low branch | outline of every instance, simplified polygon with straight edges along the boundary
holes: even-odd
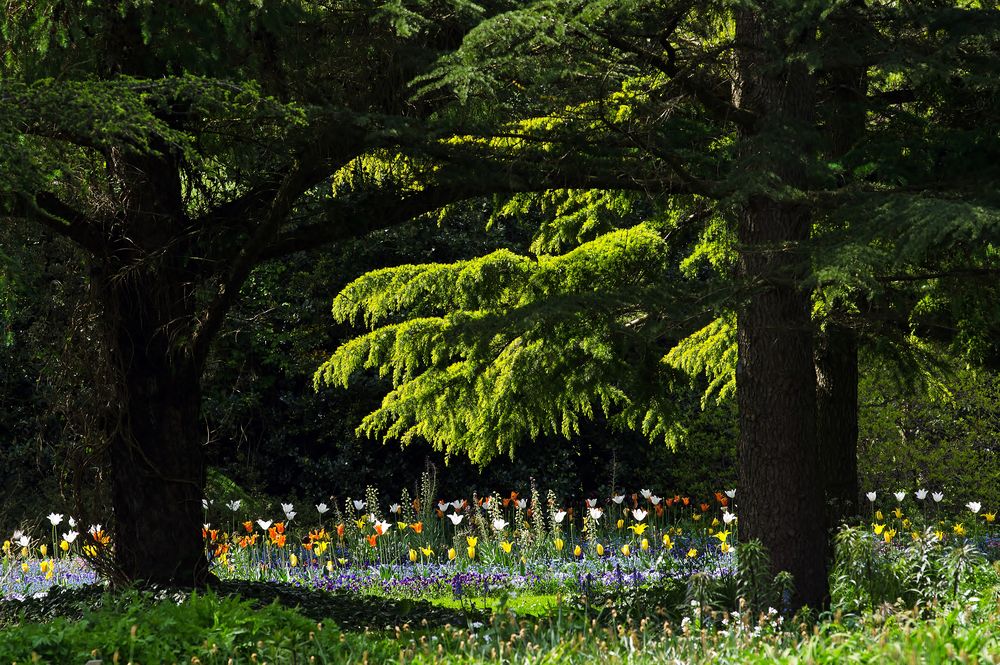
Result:
[[[22,192],[13,195],[13,208],[6,216],[36,222],[57,234],[69,239],[82,248],[96,255],[104,254],[107,247],[105,239],[97,231],[86,215],[61,200],[50,192],[41,192],[34,195]]]

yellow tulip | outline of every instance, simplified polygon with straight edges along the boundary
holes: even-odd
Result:
[[[341,566],[345,566],[347,564],[348,560],[345,558],[338,558],[337,561]]]
[[[22,557],[27,558],[29,557],[29,551],[27,547],[22,547],[21,552]]]
[[[455,548],[449,548],[448,553],[448,558],[451,562],[452,561],[456,558],[457,554]]]
[[[477,537],[467,536],[466,540],[469,547],[476,547],[478,542],[478,538]]]
[[[475,559],[476,554],[476,550],[475,546],[470,545],[467,549],[467,553],[469,558],[471,559]]]
[[[902,526],[905,528],[909,528],[911,524],[911,521],[907,518],[902,520]]]
[[[940,541],[943,541],[945,537],[945,534],[943,530],[936,530],[935,533],[936,538]]]
[[[673,549],[673,544],[669,534],[663,534],[663,544],[666,549]]]
[[[9,540],[5,540],[2,547],[2,551],[6,553],[9,553],[11,548],[11,541]]]
[[[988,523],[992,523],[995,521],[997,514],[996,512],[992,513],[985,513],[984,512],[983,517]]]
[[[418,557],[417,551],[416,550],[411,548],[409,551],[409,560],[412,562],[416,562]]]
[[[691,517],[694,521],[698,521],[702,518],[702,514],[695,514]]]
[[[405,522],[397,522],[397,526],[399,530],[404,530],[408,528],[409,524]]]
[[[298,558],[295,554],[291,554],[289,560],[290,564],[292,567],[296,567],[298,562]]]
[[[334,564],[332,559],[328,560],[326,566],[326,570],[331,573],[333,572],[334,568]]]
[[[724,542],[720,545],[720,551],[724,554],[729,552],[731,548],[731,547],[728,543]]]
[[[962,524],[955,524],[953,528],[954,533],[959,536],[963,536],[966,532]]]
[[[356,520],[355,520],[357,528],[360,530],[364,528],[365,523],[365,519],[358,519]]]
[[[629,544],[626,544],[621,547],[621,551],[624,556],[627,557],[629,556],[631,552]]]
[[[884,532],[883,536],[884,540],[887,544],[890,543],[896,534],[896,529],[889,529]]]
[[[643,523],[635,525],[630,525],[628,528],[636,535],[642,535],[646,529],[648,525],[647,523]]]
[[[604,548],[602,544],[598,543],[596,547],[596,551],[599,557],[603,557],[605,552]]]
[[[617,527],[619,530],[623,528],[624,526],[624,521],[623,519],[619,519],[617,522]]]
[[[70,544],[67,540],[62,540],[60,544],[60,549],[64,552],[68,552],[70,548]]]
[[[885,519],[884,518],[882,513],[879,509],[879,511],[877,511],[875,515],[876,519],[881,521]]]
[[[882,524],[872,524],[875,535],[881,535],[886,525]]]
[[[321,556],[326,550],[328,546],[328,541],[322,541],[314,544],[314,552],[317,556]]]
[[[712,525],[712,527],[716,527],[720,525],[720,522],[718,518],[713,518]]]
[[[649,542],[647,538],[643,538],[641,542],[641,549],[646,552],[649,548]]]
[[[48,550],[47,545],[43,544],[39,547],[39,549],[42,556],[43,557],[47,556],[47,552]]]
[[[582,555],[582,549],[580,545],[576,545],[573,551],[575,557],[580,558]]]
[[[722,531],[714,535],[715,539],[716,538],[723,544],[727,543],[727,539],[731,532],[727,530],[726,531]]]
[[[500,545],[503,551],[508,554],[511,552],[512,547],[512,543],[507,541],[501,541]]]
[[[698,551],[694,548],[690,548],[687,554],[688,559],[689,558],[694,558],[698,556]]]
[[[893,511],[894,516],[898,519],[901,519],[903,515],[902,511],[900,507],[896,507]]]
[[[24,573],[27,573],[29,570],[29,566],[26,562],[21,564],[21,568]]]
[[[431,557],[435,554],[434,553],[431,547],[421,547],[421,553],[426,557]]]
[[[564,541],[560,538],[555,538],[554,543],[556,550],[561,552],[564,546]]]

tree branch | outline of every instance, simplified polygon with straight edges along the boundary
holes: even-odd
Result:
[[[33,195],[22,192],[13,195],[13,210],[8,216],[37,222],[55,233],[71,240],[82,248],[96,255],[104,253],[107,248],[106,240],[98,233],[85,214],[62,201],[52,193],[42,192]]]

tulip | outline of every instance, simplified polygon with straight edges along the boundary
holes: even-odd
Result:
[[[364,500],[353,500],[352,502],[355,509],[356,510],[360,511],[361,510],[365,507],[366,503]]]
[[[553,517],[556,523],[562,523],[568,512],[560,510],[554,513]]]
[[[727,541],[727,539],[731,532],[727,530],[726,531],[722,531],[715,534],[714,533],[714,537],[718,539],[721,543],[725,544]]]
[[[478,542],[478,537],[468,536],[466,538],[468,546],[471,547],[476,547],[476,546]]]
[[[937,503],[941,502],[943,498],[943,493],[939,492],[936,492],[932,493],[932,499]]]
[[[647,538],[643,538],[641,541],[641,550],[646,552],[649,548],[649,542]]]
[[[654,495],[650,497],[649,498],[649,502],[650,501],[652,505],[656,506],[660,504],[662,500],[662,498],[658,496]]]
[[[636,535],[642,535],[645,530],[648,526],[648,524],[639,524],[635,525],[630,525],[628,528]]]
[[[734,498],[736,493],[736,489],[734,488],[732,489],[726,490],[725,493],[728,498],[732,499]]]
[[[641,488],[640,493],[644,498],[648,500],[650,498],[652,494],[651,490],[647,489],[642,489]]]
[[[239,509],[241,504],[241,500],[233,500],[226,504],[229,509],[233,512],[237,512]]]
[[[924,500],[929,492],[925,489],[922,488],[915,491],[915,498],[919,500]]]
[[[401,508],[400,504],[395,503],[390,505],[389,509],[391,514],[397,514],[400,512]]]
[[[60,543],[60,549],[64,552],[68,552],[70,548],[70,544],[67,540],[62,540]]]
[[[333,560],[328,560],[326,566],[326,570],[330,573],[332,573],[334,569],[334,565]]]
[[[965,505],[974,513],[978,513],[981,508],[981,502],[969,502]]]
[[[22,572],[26,573],[29,572],[29,566],[27,562],[21,564],[21,566]]]
[[[578,558],[582,557],[582,549],[580,545],[576,545],[573,551],[574,556]]]
[[[258,518],[257,523],[261,530],[266,531],[271,527],[273,521],[269,520],[266,521]]]
[[[497,518],[493,520],[492,525],[496,531],[501,531],[510,524],[501,518]]]
[[[723,514],[723,522],[728,525],[736,519],[736,515],[733,513],[727,512]]]
[[[457,554],[455,548],[451,547],[453,548],[449,548],[448,553],[447,553],[449,561],[453,561],[456,558]]]
[[[47,545],[43,544],[39,547],[39,549],[42,556],[44,558],[47,554]]]
[[[431,547],[421,547],[421,553],[426,557],[433,557],[434,553]]]
[[[698,556],[698,550],[692,547],[693,548],[690,548],[686,556],[689,558],[694,558]]]
[[[412,562],[416,562],[418,557],[417,551],[416,550],[411,548],[409,551],[409,560]]]
[[[464,519],[464,515],[460,514],[453,513],[447,515],[447,516],[454,526],[458,526],[462,521]]]
[[[298,562],[298,558],[295,554],[291,554],[289,560],[290,564],[292,567],[296,567]]]
[[[590,517],[595,521],[599,521],[603,514],[603,509],[591,507],[589,510]]]
[[[596,547],[596,551],[599,557],[603,557],[605,552],[604,548],[602,544],[598,543]]]
[[[877,496],[876,492],[874,491],[870,491],[866,493],[866,497],[870,502],[874,502],[876,500]]]
[[[561,552],[564,546],[564,541],[560,538],[555,538],[554,543],[556,550]]]
[[[624,526],[624,520],[622,519],[618,519],[616,525],[619,530],[623,528]]]
[[[631,552],[629,544],[626,544],[621,547],[621,551],[624,556],[627,557],[629,556]]]
[[[64,515],[60,514],[53,513],[48,515],[48,519],[53,527],[58,526],[62,521]]]
[[[636,509],[632,511],[632,513],[635,520],[640,522],[645,519],[648,514],[648,512],[642,509]]]
[[[893,494],[898,502],[902,502],[906,495],[906,491],[899,491]]]
[[[984,513],[983,516],[986,522],[991,523],[995,521],[997,513],[995,512],[993,513]]]
[[[499,544],[504,552],[504,553],[509,554],[511,551],[512,547],[512,543],[508,541],[503,541]]]
[[[612,496],[612,501],[616,504],[621,505],[625,497],[625,495],[623,494],[621,495]]]
[[[663,534],[663,543],[665,548],[669,550],[673,548],[673,544],[669,534]]]
[[[467,552],[469,559],[475,559],[476,554],[476,550],[475,546],[470,545],[467,549]]]
[[[597,499],[586,499],[585,502],[588,508],[592,508],[596,507],[597,501]]]
[[[319,514],[322,515],[329,511],[329,507],[324,503],[319,503],[321,504],[316,504],[316,509]]]
[[[720,552],[724,554],[729,552],[731,548],[731,546],[727,543],[723,542],[720,546]]]

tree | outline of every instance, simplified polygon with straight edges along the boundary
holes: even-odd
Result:
[[[827,553],[821,459],[852,460],[850,426],[821,450],[817,434],[817,358],[821,391],[851,408],[855,342],[837,319],[860,320],[866,298],[878,297],[897,270],[912,276],[946,259],[964,270],[994,270],[998,213],[992,186],[998,145],[989,101],[997,98],[994,74],[998,13],[964,6],[839,3],[615,3],[578,1],[537,3],[482,23],[428,84],[429,90],[452,88],[464,102],[510,111],[509,123],[530,114],[557,118],[549,124],[586,132],[595,146],[606,135],[622,137],[644,150],[669,186],[658,190],[689,209],[712,200],[712,214],[696,217],[706,234],[720,225],[736,239],[730,286],[736,297],[718,311],[736,312],[738,355],[735,386],[740,412],[740,515],[749,536],[760,538],[771,552],[775,569],[792,572],[797,586],[793,604],[820,606],[825,602]],[[395,389],[361,427],[384,436],[422,436],[449,450],[466,450],[476,457],[510,451],[517,440],[543,430],[569,430],[597,408],[653,435],[677,430],[669,406],[660,403],[671,378],[655,360],[678,339],[669,307],[679,307],[689,286],[653,264],[640,271],[634,251],[654,262],[671,255],[670,245],[640,226],[633,246],[619,232],[588,242],[561,258],[494,256],[455,266],[414,266],[372,274],[344,290],[335,302],[335,315],[377,326],[395,316],[414,317],[384,326],[343,346],[318,373],[319,381],[346,382],[361,367],[376,367],[393,377]],[[833,315],[822,345],[814,348],[813,301]],[[623,276],[607,267],[629,265],[633,298],[617,293]],[[722,318],[701,331],[706,342],[729,329]],[[588,266],[590,280],[567,281],[577,265]],[[831,364],[827,350],[839,348],[848,362]],[[487,408],[508,398],[513,415]],[[843,411],[824,410],[824,423]],[[830,488],[844,497],[854,489]],[[973,237],[985,244],[970,252]]]

